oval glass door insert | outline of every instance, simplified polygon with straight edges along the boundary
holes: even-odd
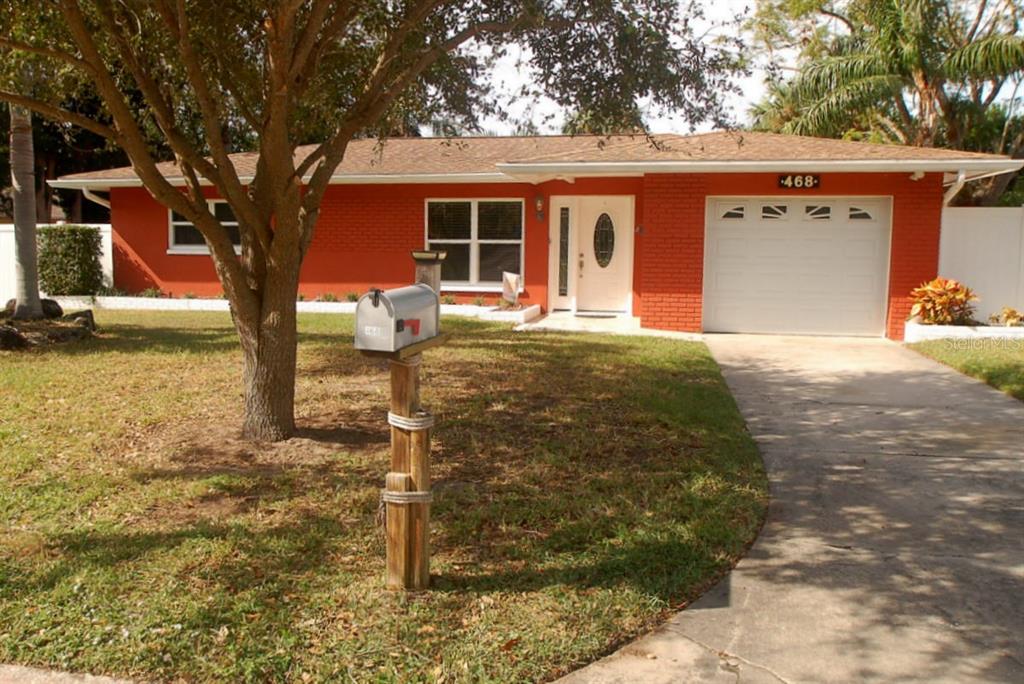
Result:
[[[607,267],[612,259],[615,243],[615,238],[614,227],[610,216],[606,213],[602,213],[597,220],[594,231],[594,252],[596,261],[601,268]]]

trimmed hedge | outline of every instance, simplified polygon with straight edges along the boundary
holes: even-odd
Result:
[[[103,274],[101,262],[102,244],[99,228],[77,225],[59,225],[39,228],[39,254],[38,261],[40,288],[50,296],[73,295],[96,295],[103,286]]]

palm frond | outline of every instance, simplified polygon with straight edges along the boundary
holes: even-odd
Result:
[[[977,78],[1001,78],[1021,73],[1024,69],[1024,37],[1017,35],[998,35],[981,39],[952,52],[946,59],[943,65],[944,72],[950,79]]]
[[[878,108],[888,101],[901,90],[904,81],[898,76],[883,74],[863,78],[841,84],[812,100],[808,100],[796,117],[788,121],[783,131],[796,134],[825,136],[835,135],[852,120],[865,111]]]
[[[791,87],[796,95],[802,99],[815,100],[826,96],[829,92],[864,79],[894,76],[885,59],[876,54],[866,53],[856,53],[825,58],[804,68],[797,78],[792,81]]]

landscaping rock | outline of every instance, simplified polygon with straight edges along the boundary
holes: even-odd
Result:
[[[0,350],[7,350],[22,349],[28,346],[28,341],[18,330],[10,326],[4,325],[0,325]]]
[[[65,314],[62,308],[55,300],[49,299],[42,299],[41,302],[43,313],[46,318],[53,319],[60,318]]]
[[[68,314],[62,317],[62,320],[71,322],[92,332],[96,331],[96,326],[94,316],[91,309],[87,309]]]

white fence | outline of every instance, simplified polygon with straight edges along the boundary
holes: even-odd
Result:
[[[989,315],[1009,306],[1024,311],[1024,208],[979,208],[966,207],[943,209],[939,275],[956,279],[975,290],[981,300],[977,304],[977,319],[986,321]]]
[[[0,224],[0,308],[8,299],[15,297],[15,251],[14,228],[12,224]],[[113,259],[111,229],[110,224],[88,224],[100,230],[102,248],[101,263],[103,268],[105,284],[111,285],[113,276]]]

